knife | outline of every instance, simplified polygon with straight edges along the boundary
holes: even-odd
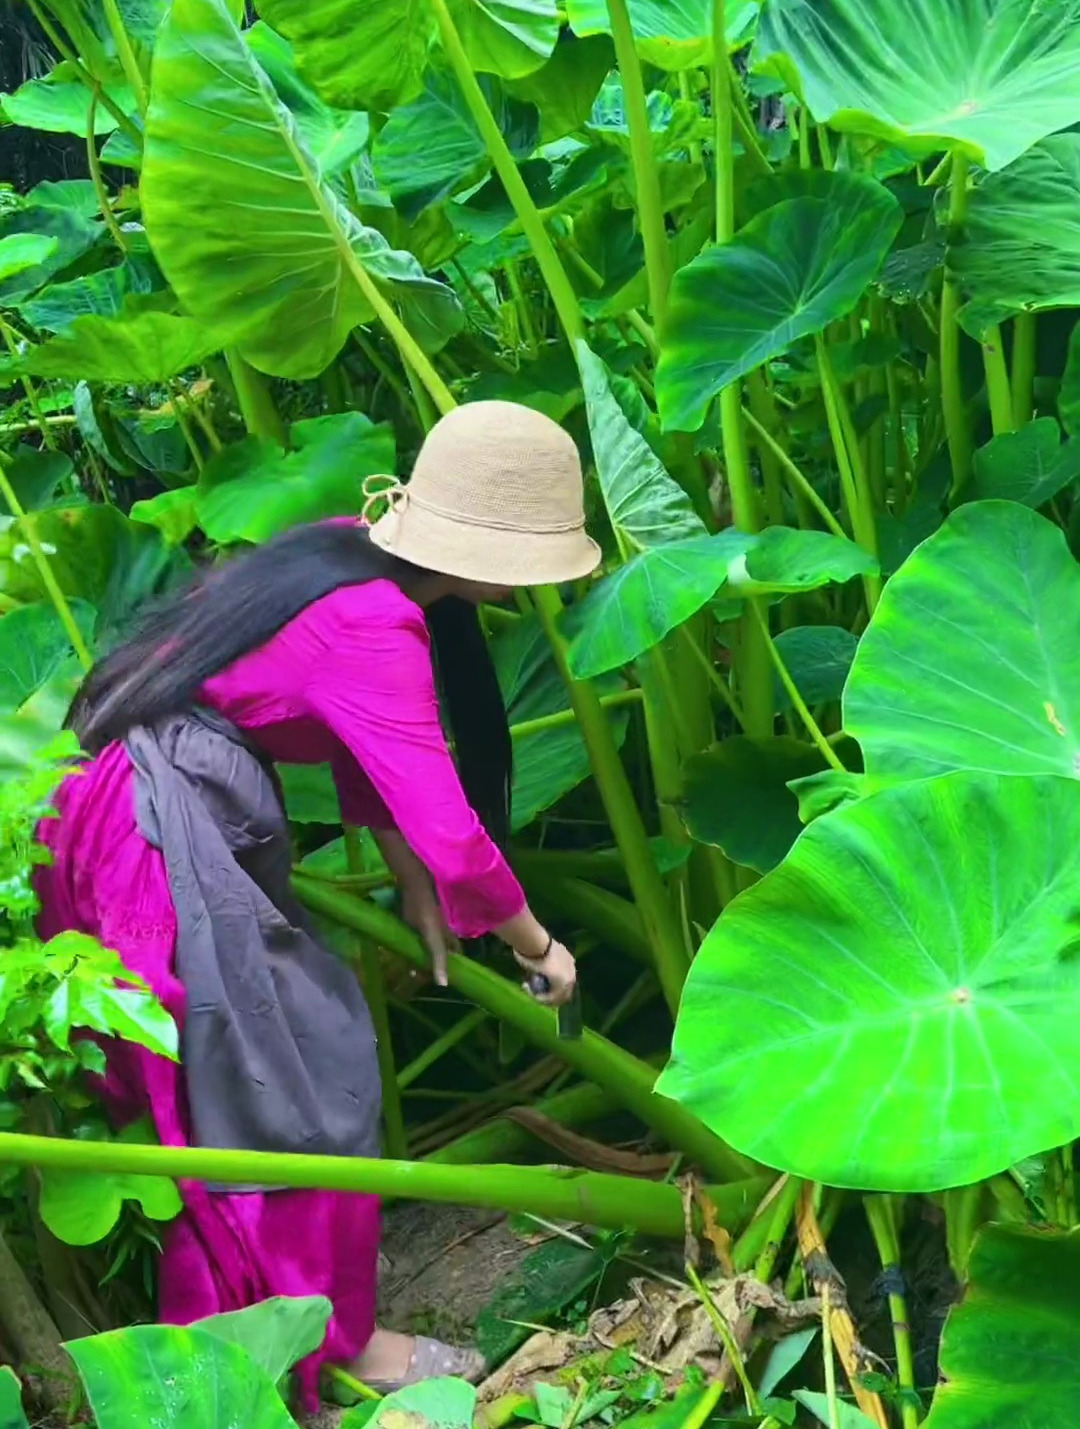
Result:
[[[583,1032],[583,1019],[579,987],[575,985],[573,995],[568,1002],[557,1009],[557,1020],[558,1036],[560,1040],[580,1040]],[[531,975],[528,984],[529,991],[535,996],[542,996],[549,992],[551,985],[549,979],[541,973]]]

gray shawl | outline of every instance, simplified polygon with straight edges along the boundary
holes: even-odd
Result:
[[[201,710],[130,731],[124,741],[135,771],[136,811],[140,833],[162,851],[177,920],[176,972],[187,994],[180,1048],[195,1144],[202,1147],[357,1156],[378,1155],[381,1095],[373,1026],[353,970],[315,940],[289,888],[291,859],[287,823],[273,769],[239,730],[213,711]]]

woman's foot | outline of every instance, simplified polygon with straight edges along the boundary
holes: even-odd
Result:
[[[429,1378],[456,1377],[475,1383],[482,1378],[486,1368],[484,1359],[476,1350],[454,1347],[424,1336],[412,1337],[380,1329],[376,1329],[364,1352],[349,1368],[349,1373],[371,1388],[386,1393]]]

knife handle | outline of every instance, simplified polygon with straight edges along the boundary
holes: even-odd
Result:
[[[544,975],[540,973],[534,973],[528,980],[528,988],[531,994],[537,997],[547,994],[551,989],[551,984],[549,979]]]

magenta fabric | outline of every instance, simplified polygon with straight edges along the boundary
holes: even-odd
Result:
[[[345,820],[374,827],[397,827],[431,871],[449,926],[462,937],[480,936],[518,913],[525,904],[522,890],[467,802],[441,732],[424,613],[390,581],[340,589],[311,605],[259,650],[249,654],[207,684],[202,698],[248,732],[275,760],[332,765]],[[316,1404],[319,1365],[350,1360],[361,1352],[373,1329],[380,1211],[376,1197],[334,1192],[208,1193],[197,1183],[183,1183],[184,1213],[167,1228],[159,1282],[159,1315],[178,1324],[278,1295],[326,1295],[335,1307],[325,1345],[300,1368],[305,1407]],[[128,968],[142,977],[182,1026],[185,994],[174,973],[175,917],[161,854],[141,837],[136,824],[132,773],[124,747],[115,744],[63,784],[56,801],[59,817],[43,822],[41,836],[53,853],[52,865],[39,870],[43,938],[72,927],[92,934],[119,953]],[[150,1111],[163,1145],[189,1144],[182,1073],[176,1065],[128,1044],[108,1044],[104,1097],[119,1124]]]

